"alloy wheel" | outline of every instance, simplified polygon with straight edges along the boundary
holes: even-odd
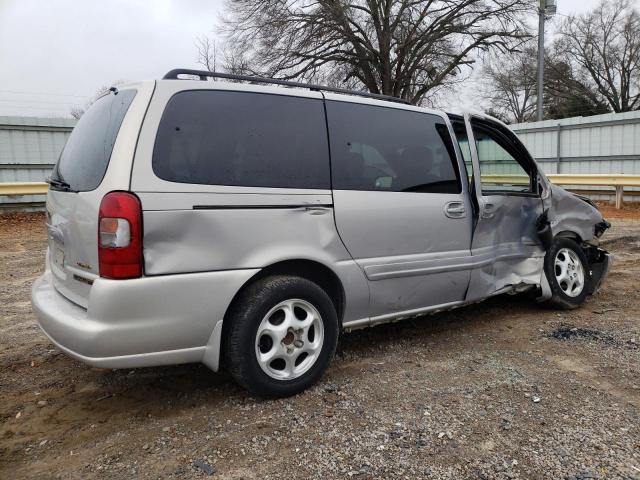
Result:
[[[576,253],[572,250],[567,248],[562,248],[556,253],[554,264],[556,280],[563,292],[570,297],[576,297],[581,294],[584,288],[584,280],[585,278],[583,265]]]
[[[322,318],[317,309],[310,303],[301,299],[289,299],[279,303],[270,310],[262,320],[258,328],[255,341],[255,352],[258,363],[263,371],[272,378],[280,380],[292,380],[301,376],[313,366],[320,354],[324,340],[324,327]]]

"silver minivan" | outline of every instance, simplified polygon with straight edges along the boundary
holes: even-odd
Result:
[[[306,84],[177,69],[163,79],[114,87],[89,108],[73,131],[52,174],[46,205],[48,248],[45,273],[32,285],[32,304],[43,332],[65,353],[95,367],[122,368],[201,362],[215,371],[224,366],[241,385],[258,395],[283,396],[297,393],[313,384],[325,371],[335,351],[340,332],[464,306],[498,294],[533,290],[541,301],[558,308],[578,308],[599,287],[609,268],[611,255],[597,247],[598,239],[609,226],[591,202],[551,184],[517,137],[502,122],[480,114],[453,115],[402,103],[397,99]],[[201,80],[181,79],[196,74]]]

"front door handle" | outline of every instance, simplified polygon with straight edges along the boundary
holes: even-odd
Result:
[[[496,204],[490,203],[484,203],[483,207],[482,208],[482,218],[493,218],[496,212],[497,208]]]
[[[464,203],[459,201],[453,201],[445,204],[445,208],[444,211],[446,216],[450,218],[462,218],[466,217],[466,211]]]

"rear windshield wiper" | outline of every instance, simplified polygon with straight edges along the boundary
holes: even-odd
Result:
[[[53,189],[58,190],[70,192],[76,192],[76,190],[73,190],[69,184],[63,180],[51,177],[49,177],[45,180]]]

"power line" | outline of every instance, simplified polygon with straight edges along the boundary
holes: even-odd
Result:
[[[0,104],[1,107],[6,108],[11,108],[18,109],[22,108],[37,109],[66,109],[72,106],[71,105],[67,106],[61,105],[29,105],[27,104],[23,105],[17,104],[19,105],[11,104]]]
[[[10,99],[0,98],[0,102],[8,103],[29,104],[46,104],[65,105],[69,105],[73,103],[73,101],[63,102],[54,101],[46,100],[38,100],[16,99]]]
[[[27,95],[44,96],[42,95],[53,96],[74,97],[88,99],[92,96],[89,95],[77,95],[71,94],[51,93],[43,92],[39,93],[35,92],[17,91],[13,90],[0,90],[0,93],[4,93],[19,94]]]
[[[12,111],[22,111],[24,110],[47,111],[69,112],[72,109],[59,106],[24,106],[4,105],[0,105],[0,110],[5,111],[9,110]]]
[[[45,103],[25,103],[19,102],[21,103],[8,102],[0,99],[0,105],[9,108],[22,108],[20,107],[29,108],[40,108],[38,107],[47,108],[67,108],[75,105],[69,104],[59,104],[55,103],[51,104]]]

